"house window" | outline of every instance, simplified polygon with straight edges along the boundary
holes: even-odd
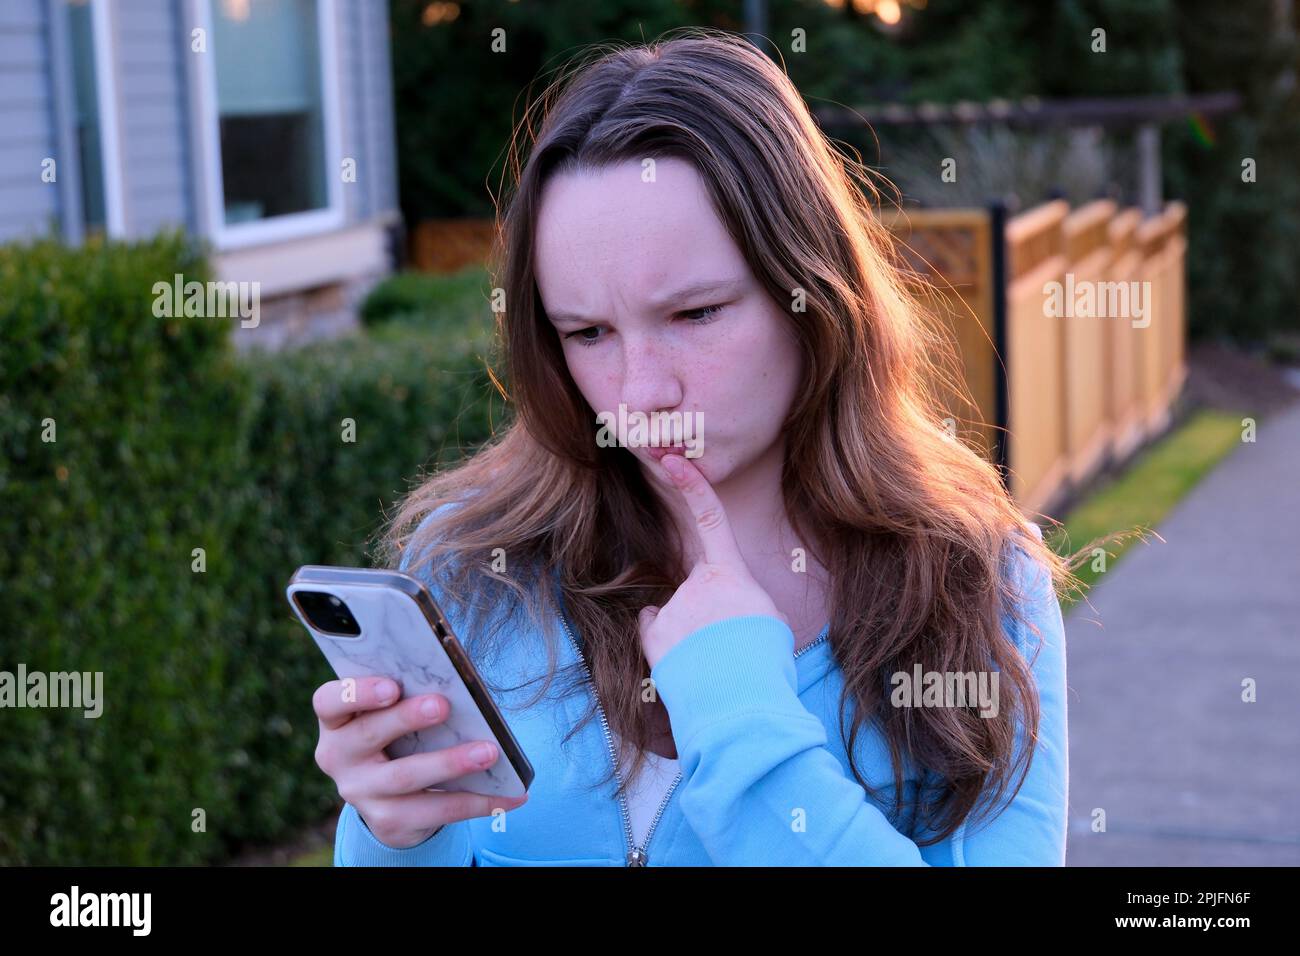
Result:
[[[332,52],[333,0],[207,0],[210,64],[205,97],[214,150],[210,147],[211,216],[219,243],[224,246],[327,228],[342,221],[337,184],[340,176],[337,143],[337,80]]]
[[[70,56],[72,63],[75,112],[75,130],[80,167],[81,196],[84,225],[88,233],[101,232],[106,225],[101,140],[95,77],[95,47],[91,8],[88,3],[71,0],[67,8],[68,15]]]

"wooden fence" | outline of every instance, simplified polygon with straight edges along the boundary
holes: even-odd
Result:
[[[1005,222],[997,210],[933,210],[886,218],[901,243],[904,258],[939,289],[941,310],[959,341],[969,389],[980,413],[963,433],[1003,466],[1012,495],[1028,513],[1047,513],[1104,467],[1122,461],[1165,428],[1186,375],[1184,278],[1186,206],[1170,202],[1159,216],[1143,220],[1138,212],[1101,200],[1073,210],[1060,199],[1032,209]],[[971,418],[968,408],[957,408],[954,418]]]

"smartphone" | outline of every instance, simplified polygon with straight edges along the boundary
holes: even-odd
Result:
[[[534,771],[471,661],[425,585],[402,571],[308,565],[298,568],[285,589],[289,603],[340,679],[385,675],[399,683],[400,698],[436,693],[446,697],[452,707],[449,717],[441,723],[405,735],[384,748],[390,758],[450,747],[466,741],[485,739],[496,741],[500,756],[494,766],[443,782],[430,790],[468,791],[510,797],[522,796],[532,783]]]

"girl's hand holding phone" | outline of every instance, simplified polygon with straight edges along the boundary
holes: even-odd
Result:
[[[313,695],[313,707],[319,719],[320,737],[314,756],[319,767],[335,781],[340,797],[355,808],[378,841],[397,850],[421,844],[448,823],[492,814],[495,809],[511,810],[527,802],[527,794],[514,798],[463,791],[431,792],[425,789],[493,765],[502,755],[492,741],[474,741],[391,759],[383,749],[405,734],[439,724],[450,715],[450,702],[441,694],[416,695],[400,701],[397,683],[383,677],[358,677],[349,687],[342,679],[323,683]],[[485,743],[489,751],[484,759],[477,759],[475,748]]]

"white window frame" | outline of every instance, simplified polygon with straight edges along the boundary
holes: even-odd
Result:
[[[279,241],[339,229],[346,223],[341,177],[342,149],[341,136],[341,101],[339,89],[335,0],[316,0],[319,55],[322,97],[321,105],[327,203],[324,208],[231,225],[225,223],[224,188],[220,150],[220,137],[211,5],[221,0],[195,0],[195,26],[202,28],[209,45],[198,70],[200,115],[197,119],[201,132],[204,193],[210,237],[218,249],[229,249]]]
[[[94,68],[100,144],[100,171],[103,178],[105,233],[108,238],[122,238],[126,232],[125,222],[123,162],[120,147],[120,119],[116,86],[116,60],[109,0],[91,0],[91,30],[95,61]],[[65,15],[66,11],[55,9],[55,15]],[[79,173],[84,177],[88,172],[82,168]],[[86,227],[82,210],[83,232]]]

